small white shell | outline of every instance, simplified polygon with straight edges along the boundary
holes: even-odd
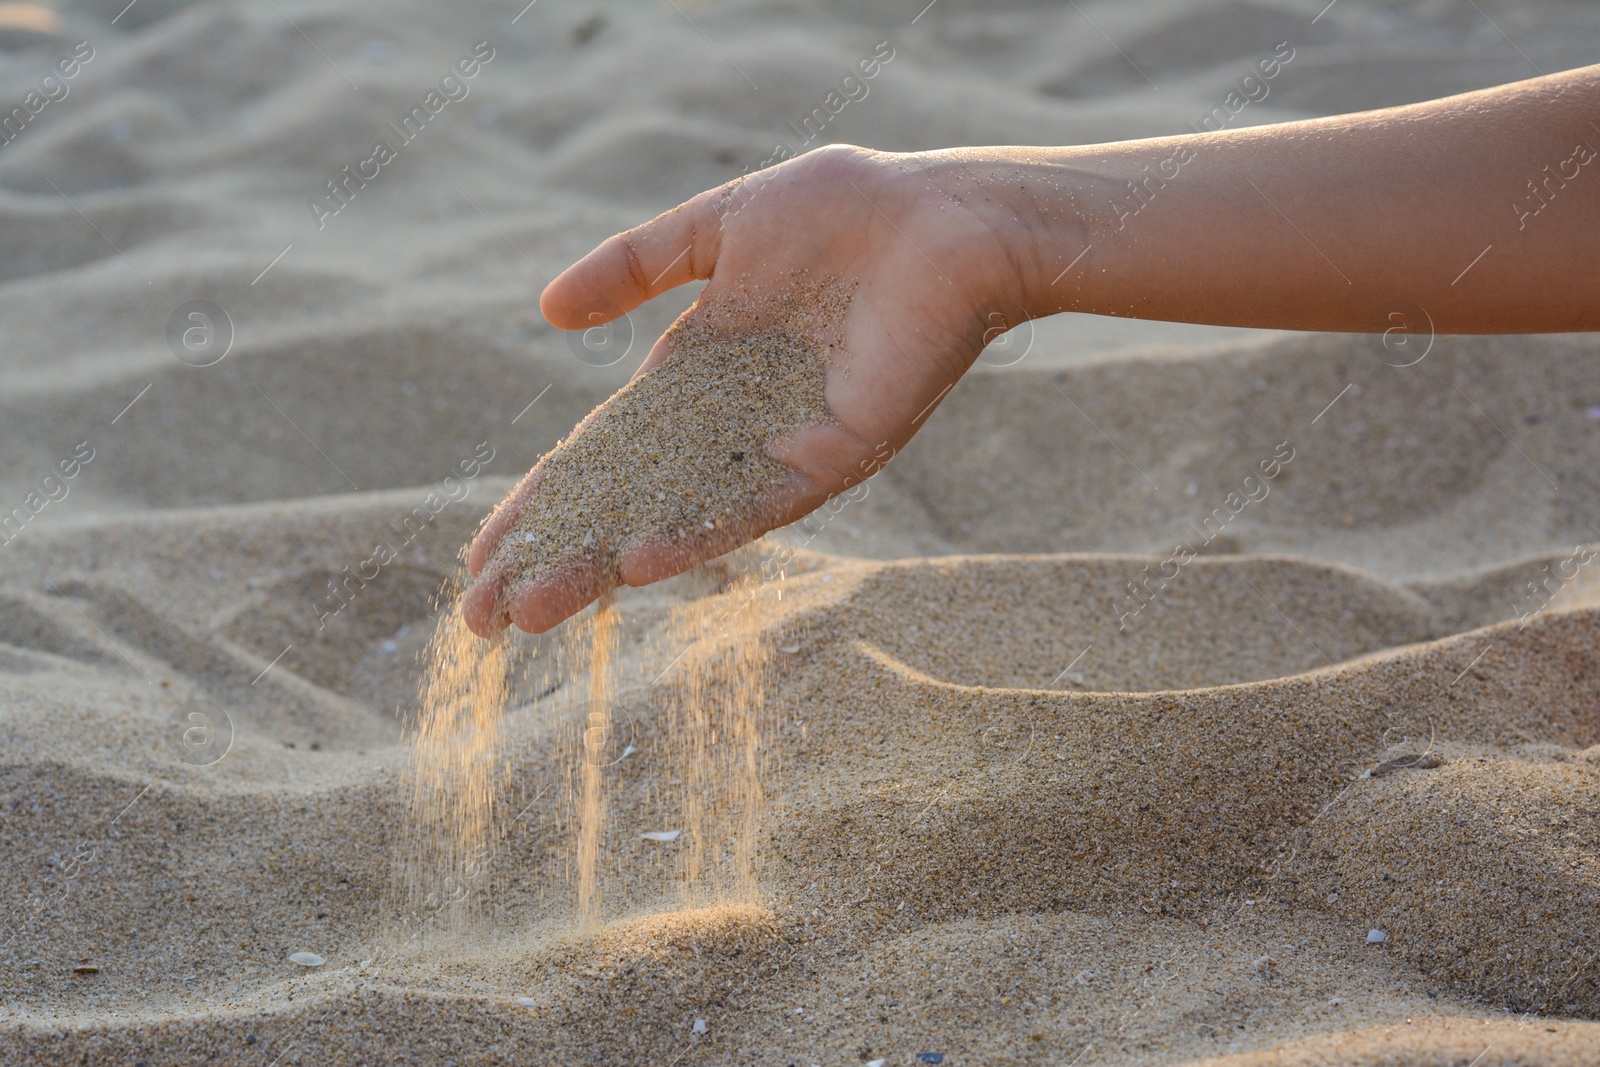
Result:
[[[295,952],[288,957],[290,961],[301,966],[309,968],[320,967],[326,963],[326,958],[321,955],[310,952]]]
[[[672,842],[678,839],[681,834],[680,830],[675,829],[673,830],[641,833],[640,837],[644,840],[663,843]]]

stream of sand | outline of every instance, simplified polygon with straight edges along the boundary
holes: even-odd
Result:
[[[772,656],[762,625],[780,583],[762,582],[754,551],[746,551],[717,566],[719,594],[691,599],[673,612],[663,631],[660,658],[666,665],[651,685],[626,687],[618,676],[617,649],[623,620],[615,593],[608,593],[588,612],[564,624],[557,636],[572,692],[548,703],[546,715],[570,718],[577,742],[571,748],[569,807],[572,921],[580,932],[592,933],[630,907],[625,893],[607,898],[607,872],[625,873],[632,847],[647,833],[678,835],[652,845],[673,850],[670,881],[659,897],[686,907],[756,900],[758,893],[755,859],[765,801],[763,733]],[[507,713],[518,702],[514,678],[526,651],[515,634],[484,641],[467,630],[456,602],[448,601],[428,650],[417,710],[409,726],[405,778],[408,820],[402,831],[393,910],[407,929],[463,932],[472,927],[491,891],[489,875],[506,828],[507,792],[522,783],[509,781]],[[676,796],[670,826],[624,827],[608,826],[608,798],[624,773],[651,775],[653,789]],[[642,698],[656,722],[642,724],[641,753],[624,746],[614,719],[617,707],[638,707]]]

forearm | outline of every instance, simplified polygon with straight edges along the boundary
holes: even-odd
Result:
[[[1070,311],[1215,324],[1340,331],[1383,330],[1394,324],[1391,312],[1421,309],[1439,333],[1600,330],[1600,66],[1409,107],[1272,126],[1107,145],[1056,149],[1010,148],[944,152],[942,164],[961,176],[955,196],[985,203],[1011,245],[1022,279],[1022,304],[1031,315]]]

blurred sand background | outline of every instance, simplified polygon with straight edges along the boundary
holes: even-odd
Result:
[[[606,926],[583,935],[573,925],[572,738],[584,704],[581,639],[534,641],[507,729],[505,795],[467,925],[406,937],[390,904],[400,826],[401,719],[456,551],[515,477],[627,377],[693,291],[668,295],[584,348],[540,320],[541,285],[601,239],[803,142],[806,116],[828,115],[814,138],[906,151],[963,144],[1080,143],[1174,133],[1212,113],[1282,41],[1294,54],[1232,126],[1405,103],[1594,62],[1600,12],[1588,4],[1338,2],[1018,3],[958,0],[449,4],[119,2],[0,7],[0,109],[36,105],[0,151],[0,511],[13,517],[0,547],[0,1014],[0,1063],[28,1063],[1577,1064],[1600,1057],[1600,640],[1600,506],[1600,342],[1588,337],[1400,338],[1285,334],[1063,316],[1009,334],[955,390],[900,459],[815,533],[792,528],[732,562],[624,596],[600,871]],[[761,801],[727,794],[728,724],[668,722],[688,676],[711,688],[753,646],[762,649]],[[685,644],[672,613],[708,613],[783,543],[799,550],[739,632]],[[483,42],[476,70],[406,143],[393,128]],[[326,190],[381,140],[395,155],[340,205]],[[1264,497],[1229,507],[1230,493],[1286,445],[1292,453]],[[1127,586],[1210,539],[1135,615]],[[882,45],[893,55],[835,115],[828,94]],[[341,606],[328,587],[363,569],[380,543],[398,551]],[[754,852],[757,892],[726,875],[738,835]]]

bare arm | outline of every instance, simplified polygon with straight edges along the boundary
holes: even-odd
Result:
[[[546,287],[540,306],[553,325],[589,328],[685,282],[709,278],[703,301],[741,288],[780,293],[801,276],[842,280],[854,295],[837,327],[843,348],[832,353],[824,398],[835,423],[802,427],[764,446],[790,473],[782,494],[750,503],[745,519],[685,541],[595,553],[555,579],[528,584],[507,563],[499,543],[538,489],[543,460],[488,520],[472,547],[466,619],[481,634],[510,621],[527,630],[546,630],[614,585],[654,582],[801,516],[877,469],[910,438],[1000,327],[1063,311],[1259,327],[1360,332],[1401,328],[1448,333],[1600,330],[1600,66],[1418,105],[1276,126],[1093,146],[965,149],[898,155],[832,145],[708,192],[599,246]],[[639,371],[651,374],[672,351],[663,337]],[[578,432],[604,420],[604,405]],[[730,379],[727,389],[760,389]]]
[[[1354,332],[1388,328],[1388,312],[1406,305],[1425,309],[1441,333],[1484,333],[1596,330],[1600,319],[1600,66],[1410,106],[1272,126],[1082,148],[965,150],[937,154],[972,180],[982,174],[997,191],[996,204],[1019,220],[1013,240],[1024,257],[1027,308],[1036,316],[1066,310],[1201,323]],[[1087,247],[1072,270],[1058,276]]]

